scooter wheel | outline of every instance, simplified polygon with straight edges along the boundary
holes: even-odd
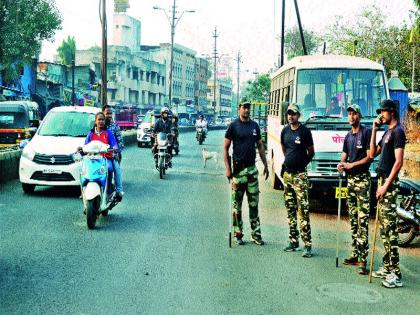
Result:
[[[97,206],[99,206],[99,201],[98,203],[97,198],[96,198],[92,200],[88,200],[86,204],[86,215],[87,225],[89,229],[94,229],[95,227],[97,216]]]
[[[106,210],[101,212],[102,216],[106,216],[104,217],[108,216],[109,210]]]

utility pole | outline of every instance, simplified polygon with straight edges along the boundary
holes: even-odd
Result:
[[[219,35],[217,32],[217,28],[216,26],[213,33],[214,43],[214,48],[213,52],[214,62],[214,76],[213,99],[214,115],[214,119],[215,121],[217,116],[216,107],[216,97],[217,73],[217,38]],[[220,113],[221,111],[221,106],[219,111]]]
[[[168,97],[169,97],[168,101],[168,105],[171,110],[172,108],[172,95],[173,75],[173,56],[174,44],[175,28],[175,24],[176,4],[176,0],[173,1],[172,12],[172,16],[170,20],[171,32],[171,44],[170,59],[169,80],[169,93]],[[177,114],[178,112],[178,107],[176,110]]]
[[[102,30],[102,48],[101,71],[102,83],[101,88],[101,104],[102,106],[107,105],[107,31],[106,8],[106,0],[101,0],[102,4],[102,12],[101,16]]]
[[[301,22],[300,17],[297,1],[298,0],[294,0],[294,2],[296,13],[299,29],[301,39],[304,55],[307,55],[307,51],[305,43],[303,31]]]
[[[240,86],[239,88],[240,82],[240,65],[242,56],[241,55],[239,50],[236,58],[237,64],[237,102],[236,107],[238,111],[240,98],[239,94],[239,92]]]
[[[283,66],[284,62],[284,45],[285,27],[285,0],[282,0],[282,12],[281,31],[281,43],[280,62],[280,67]]]
[[[75,103],[75,86],[74,82],[75,76],[75,55],[72,60],[72,90],[71,105],[74,105]]]

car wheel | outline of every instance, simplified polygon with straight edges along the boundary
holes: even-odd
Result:
[[[29,194],[33,193],[36,185],[32,184],[28,184],[22,183],[22,188],[24,192],[24,193]]]

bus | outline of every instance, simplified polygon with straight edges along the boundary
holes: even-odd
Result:
[[[315,56],[301,56],[291,59],[288,63],[277,70],[271,77],[270,99],[268,112],[267,143],[267,156],[271,163],[272,173],[271,186],[276,189],[282,189],[283,184],[280,174],[284,158],[280,143],[280,134],[283,128],[287,123],[286,111],[289,104],[294,103],[299,104],[301,112],[300,121],[311,130],[314,142],[315,155],[312,161],[308,164],[307,169],[310,186],[309,193],[313,196],[319,196],[323,198],[337,197],[338,175],[336,167],[341,158],[342,149],[345,136],[351,128],[347,120],[347,106],[351,104],[358,104],[362,111],[362,123],[370,128],[377,115],[376,110],[380,105],[381,101],[389,97],[386,75],[383,65],[364,58],[341,55],[319,55]],[[376,159],[371,165],[372,179],[376,178],[375,170],[377,163]],[[338,110],[330,111],[330,105],[333,101],[338,103]],[[380,132],[376,138],[381,138]]]
[[[137,118],[138,114],[138,109],[135,107],[122,106],[124,107],[117,108],[117,109],[115,113],[115,121],[118,126],[122,129],[124,130],[129,129],[133,129],[137,128],[138,122]]]

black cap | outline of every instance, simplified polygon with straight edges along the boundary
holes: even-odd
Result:
[[[388,111],[396,113],[398,113],[397,109],[397,105],[396,104],[393,100],[389,99],[385,99],[387,100],[383,100],[380,105],[380,108],[376,110],[377,114],[380,114],[382,110]]]
[[[251,107],[251,103],[249,102],[244,102],[239,105],[241,108],[241,106],[250,108]]]

